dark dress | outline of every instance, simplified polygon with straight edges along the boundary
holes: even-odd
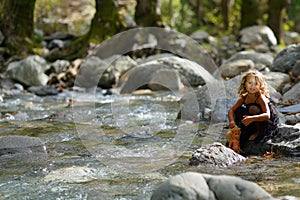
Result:
[[[258,132],[258,136],[255,138],[254,142],[260,142],[258,141],[264,142],[274,137],[278,133],[278,129],[279,119],[278,112],[271,98],[268,104],[270,111],[270,119],[266,121],[258,122],[254,122],[246,126],[240,121],[242,120],[244,115],[254,115],[250,113],[249,112],[249,107],[254,106],[259,110],[259,114],[262,113],[260,105],[255,100],[255,103],[245,104],[243,101],[243,104],[235,111],[234,116],[235,121],[237,125],[237,126],[241,128],[240,145],[242,149],[249,140],[249,137],[253,134]]]

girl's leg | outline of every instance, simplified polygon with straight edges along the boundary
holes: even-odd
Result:
[[[260,122],[254,122],[253,124],[255,128],[255,129],[254,133],[250,135],[249,140],[255,140],[259,135],[263,134],[263,124]],[[261,110],[258,106],[254,105],[251,105],[249,108],[249,115],[254,115],[261,114]]]

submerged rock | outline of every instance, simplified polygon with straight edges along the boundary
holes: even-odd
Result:
[[[20,164],[29,163],[42,163],[46,161],[48,157],[46,150],[46,148],[44,144],[39,138],[26,136],[6,136],[0,138],[0,164],[3,164],[8,163],[12,161],[15,161]]]

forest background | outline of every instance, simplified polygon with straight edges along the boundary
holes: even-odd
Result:
[[[56,55],[55,59],[59,59],[74,60],[85,56],[91,44],[98,44],[118,33],[132,28],[141,27],[168,27],[182,33],[188,35],[197,30],[202,30],[217,38],[220,38],[226,35],[237,35],[242,28],[254,25],[267,25],[272,29],[280,45],[284,45],[282,38],[283,31],[289,31],[300,32],[300,15],[298,14],[300,10],[300,0],[214,0],[210,1],[198,0],[79,0],[28,0],[24,1],[14,0],[0,0],[0,44],[2,60],[6,60],[12,56],[25,57],[31,54],[41,54],[43,47],[42,42],[46,36],[50,35],[56,32],[64,32],[75,36],[71,43]]]

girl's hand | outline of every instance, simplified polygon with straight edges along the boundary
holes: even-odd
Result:
[[[242,123],[246,126],[247,126],[253,122],[253,117],[251,116],[246,116],[248,115],[244,116],[243,115]]]
[[[231,121],[229,124],[229,128],[231,129],[235,127],[236,125],[235,121]]]

